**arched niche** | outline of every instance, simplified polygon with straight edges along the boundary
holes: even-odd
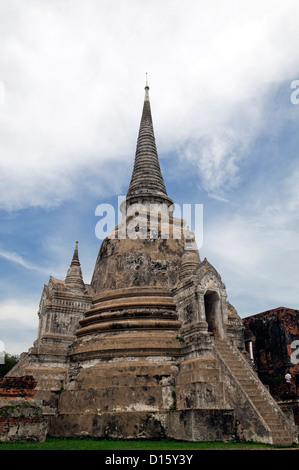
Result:
[[[208,325],[208,332],[212,334],[216,337],[223,337],[223,322],[221,308],[221,302],[220,295],[215,291],[211,290],[207,290],[204,295],[205,318]]]

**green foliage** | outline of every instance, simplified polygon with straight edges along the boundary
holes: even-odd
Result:
[[[0,364],[0,377],[3,377],[19,362],[19,358],[20,359],[18,355],[11,355],[7,353],[5,353],[5,359],[4,364]]]
[[[177,441],[173,439],[163,439],[159,441],[135,440],[125,441],[127,440],[120,440],[106,439],[108,440],[85,438],[61,439],[48,437],[45,442],[22,442],[10,443],[0,442],[0,450],[76,450],[128,450],[132,451],[145,450],[199,450],[244,450],[271,449],[280,448],[279,446],[275,446],[268,444],[249,442],[195,442]],[[299,445],[295,445],[291,448],[298,449]]]
[[[177,334],[176,339],[181,343],[185,341],[183,337],[178,335]]]
[[[173,402],[169,409],[171,411],[177,410],[176,409],[176,391],[174,390],[173,389],[171,393],[172,395]]]
[[[21,419],[25,417],[25,413],[24,415],[25,410],[30,408],[35,411],[33,411],[33,419],[39,419],[41,415],[42,409],[43,408],[37,407],[27,402],[22,402],[24,403],[18,403],[14,405],[5,405],[4,407],[0,408],[0,420],[5,419],[12,416],[15,418],[17,418]]]

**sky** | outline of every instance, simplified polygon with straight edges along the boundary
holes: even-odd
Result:
[[[162,171],[168,194],[176,204],[203,204],[203,241],[200,251],[201,259],[207,258],[220,274],[226,286],[228,298],[242,318],[280,306],[299,309],[299,33],[299,0],[150,0],[0,0],[0,340],[9,354],[19,354],[29,349],[37,337],[39,303],[43,288],[51,275],[59,279],[65,278],[77,239],[84,282],[90,282],[101,241],[96,236],[96,206],[105,203],[116,205],[119,196],[126,194],[132,172],[147,72],[155,135]]]

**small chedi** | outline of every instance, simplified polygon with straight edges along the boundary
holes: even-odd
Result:
[[[20,361],[7,376],[33,376],[36,382],[35,401],[40,404],[47,419],[49,435],[59,437],[89,436],[98,438],[153,439],[168,437],[184,440],[201,441],[239,439],[286,445],[296,442],[296,431],[255,373],[245,351],[243,323],[233,306],[227,300],[226,288],[217,270],[205,259],[201,260],[194,236],[185,225],[184,221],[173,216],[174,205],[167,193],[161,171],[155,140],[149,96],[149,87],[146,86],[133,170],[125,201],[121,205],[122,221],[101,243],[90,284],[85,284],[82,275],[77,243],[65,281],[51,277],[42,294],[38,313],[39,321],[38,337],[27,353],[23,353]]]

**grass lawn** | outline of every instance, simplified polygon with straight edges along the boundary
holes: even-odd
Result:
[[[47,438],[45,442],[28,442],[10,443],[0,442],[0,450],[85,450],[128,451],[151,450],[162,451],[166,450],[173,451],[190,450],[188,451],[211,450],[269,450],[280,449],[280,447],[276,447],[268,444],[231,442],[227,443],[219,442],[190,442],[170,440],[152,441],[131,441],[113,440],[77,439],[69,439]],[[299,450],[299,445],[298,445],[286,449],[295,449]]]

